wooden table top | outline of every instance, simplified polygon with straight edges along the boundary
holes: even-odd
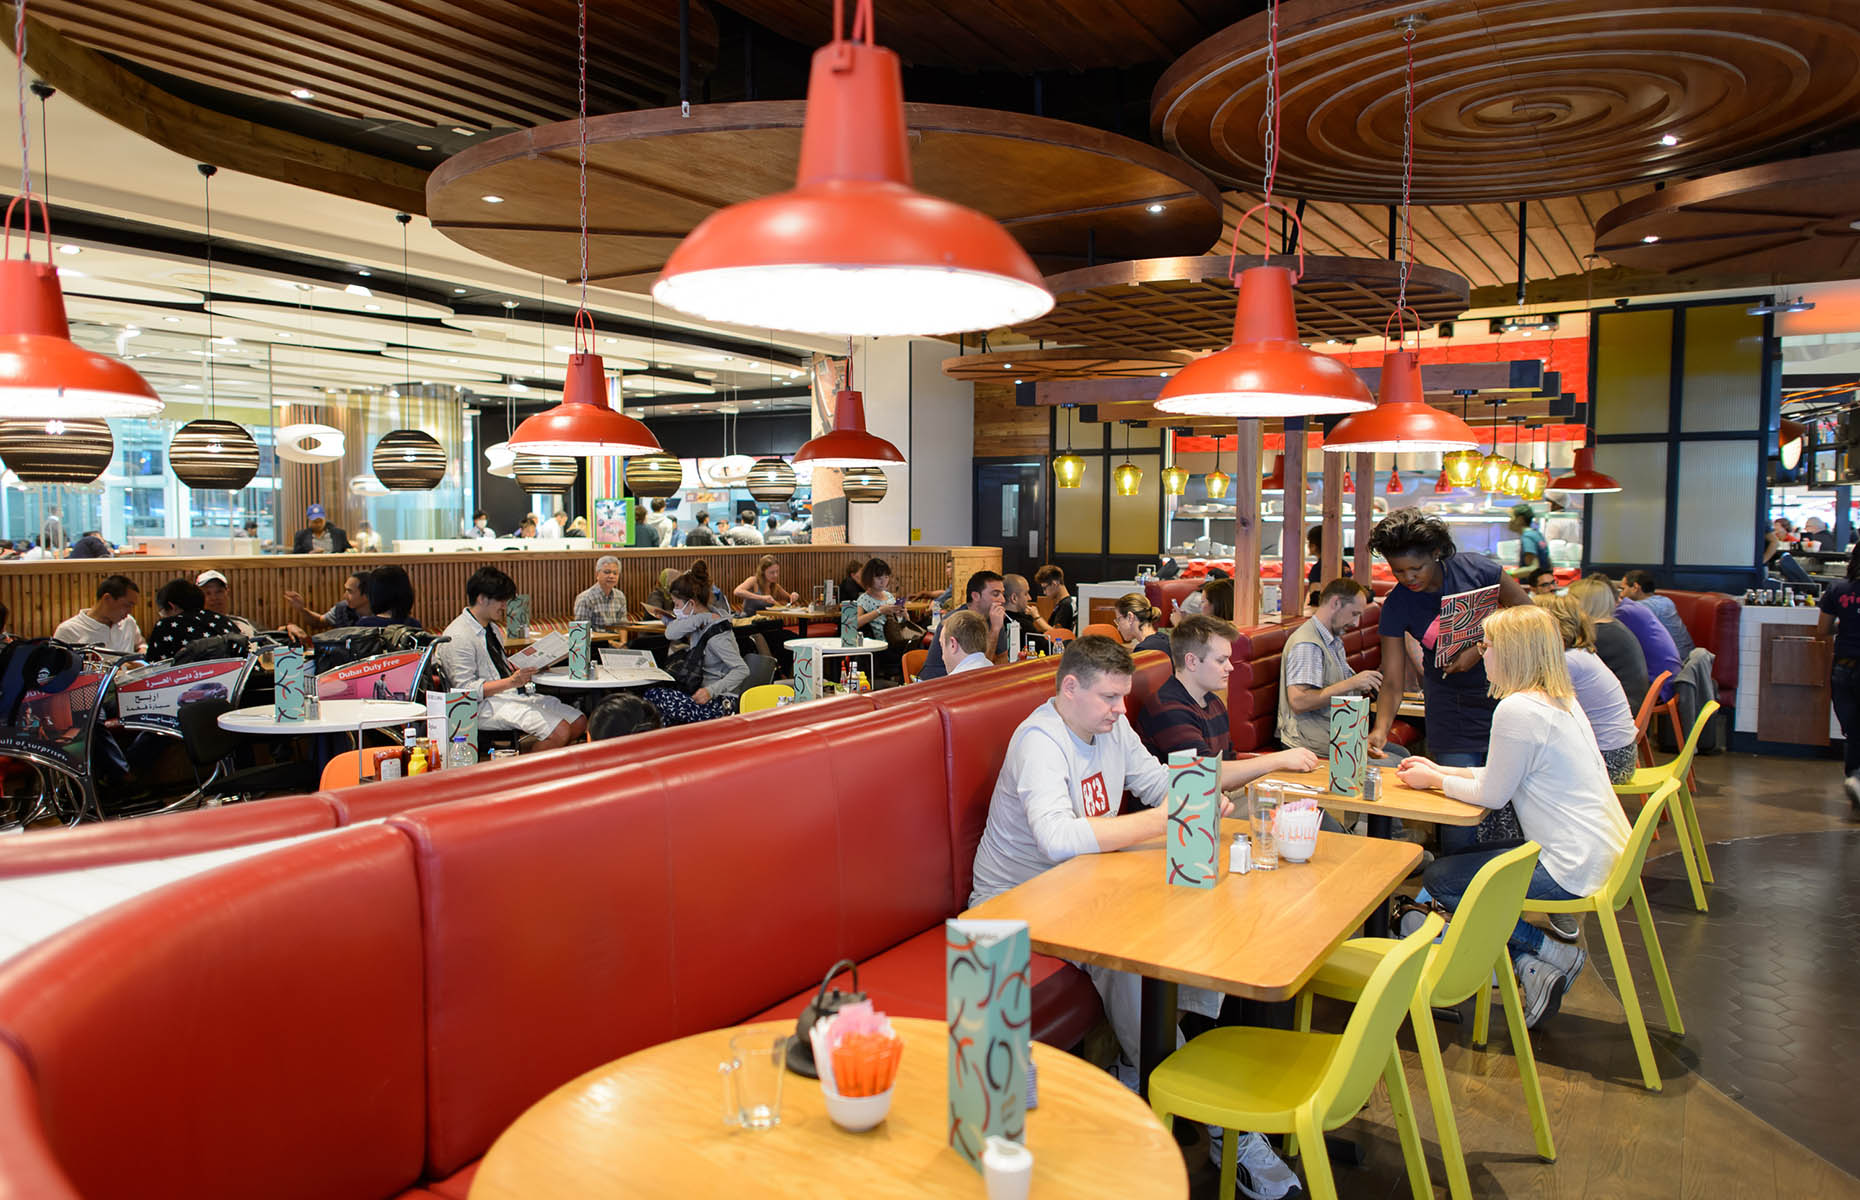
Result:
[[[1123,852],[1079,855],[967,911],[965,917],[1027,920],[1035,951],[1265,1001],[1290,1000],[1337,945],[1353,934],[1419,862],[1420,848],[1412,843],[1321,833],[1311,862],[1239,875],[1228,874],[1224,844],[1217,886],[1204,890],[1165,883],[1166,859],[1160,838]],[[1222,843],[1230,843],[1246,823],[1231,817],[1222,822]]]
[[[1372,768],[1382,773],[1381,798],[1375,802],[1328,792],[1328,765],[1322,765],[1313,771],[1300,773],[1276,772],[1266,777],[1271,781],[1298,783],[1320,789],[1319,803],[1327,809],[1362,813],[1455,826],[1477,825],[1489,811],[1478,806],[1452,799],[1438,792],[1411,789],[1401,783],[1393,767]]]
[[[942,1021],[892,1018],[905,1044],[889,1117],[872,1131],[847,1134],[828,1120],[818,1083],[789,1073],[784,1080],[781,1125],[761,1132],[729,1127],[722,1123],[722,1084],[717,1071],[732,1035],[747,1031],[793,1033],[792,1021],[713,1031],[648,1048],[571,1080],[530,1108],[500,1136],[482,1161],[469,1194],[472,1200],[543,1200],[599,1196],[668,1197],[678,1200],[723,1195],[770,1197],[861,1197],[984,1196],[983,1178],[947,1146],[947,1029]],[[1039,1105],[1028,1113],[1026,1144],[1034,1155],[1033,1195],[1188,1196],[1186,1172],[1180,1150],[1143,1101],[1108,1074],[1077,1058],[1036,1042],[1032,1046],[1039,1079]]]

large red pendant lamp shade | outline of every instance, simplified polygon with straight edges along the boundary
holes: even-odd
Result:
[[[1039,317],[1055,302],[1026,253],[998,223],[981,213],[913,189],[898,56],[874,42],[872,0],[858,0],[851,40],[842,38],[842,2],[834,0],[834,40],[813,56],[797,181],[793,190],[737,204],[707,218],[673,251],[652,291],[657,301],[706,320],[814,334],[857,336],[929,335],[998,328]]]
[[[1394,351],[1384,355],[1381,378],[1381,399],[1373,409],[1347,416],[1324,437],[1323,450],[1329,453],[1411,453],[1470,449],[1478,445],[1476,436],[1466,421],[1425,403],[1419,360],[1413,351]]]
[[[611,408],[607,401],[603,360],[597,353],[579,352],[570,355],[562,402],[521,422],[508,441],[511,449],[524,456],[615,457],[660,452],[661,446],[643,423]]]
[[[1229,347],[1189,364],[1171,377],[1154,403],[1158,410],[1172,414],[1256,418],[1345,413],[1371,409],[1375,400],[1360,378],[1339,359],[1310,351],[1299,341],[1293,301],[1293,272],[1280,266],[1261,266],[1248,269],[1239,276],[1234,337]]]
[[[1550,489],[1571,493],[1595,494],[1620,492],[1622,488],[1619,482],[1612,477],[1598,471],[1594,468],[1594,451],[1592,447],[1585,447],[1575,451],[1573,468],[1571,472],[1555,479],[1548,485]]]
[[[11,220],[18,197],[6,210],[8,259],[0,263],[0,417],[75,418],[145,417],[160,413],[165,405],[148,383],[126,363],[80,348],[71,339],[56,269],[50,265],[51,245],[47,231],[45,262],[10,259]],[[31,204],[26,203],[26,236],[29,243]],[[41,201],[41,221],[49,224]]]
[[[862,393],[855,390],[843,390],[838,393],[834,415],[834,428],[806,442],[794,456],[793,461],[819,467],[846,469],[869,467],[881,468],[905,462],[904,456],[891,442],[866,432]]]

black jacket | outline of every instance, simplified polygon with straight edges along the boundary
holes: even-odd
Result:
[[[350,544],[346,533],[342,528],[327,523],[325,532],[331,536],[333,553],[342,553],[350,550]],[[307,527],[296,532],[291,553],[302,554],[313,553],[312,533]]]

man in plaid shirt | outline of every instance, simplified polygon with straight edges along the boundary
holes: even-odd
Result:
[[[619,588],[620,564],[616,556],[607,555],[597,560],[595,573],[596,583],[578,595],[573,606],[574,620],[588,622],[597,631],[616,628],[629,619],[626,596]]]

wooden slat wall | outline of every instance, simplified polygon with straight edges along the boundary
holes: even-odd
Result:
[[[1014,385],[1010,382],[998,384],[976,384],[974,390],[974,420],[973,453],[976,458],[1007,456],[1043,456],[1052,453],[1049,428],[1050,410],[1045,407],[1016,405]]]
[[[463,606],[465,582],[480,565],[496,565],[512,575],[521,591],[532,596],[532,617],[543,622],[568,619],[574,597],[592,583],[594,561],[612,552],[622,562],[622,587],[635,613],[663,569],[685,570],[700,556],[709,564],[714,581],[727,592],[752,573],[764,552],[777,557],[785,585],[811,595],[812,586],[830,578],[837,581],[849,560],[878,556],[893,566],[895,593],[943,590],[947,564],[953,561],[958,588],[975,569],[1001,570],[1001,550],[987,547],[869,547],[805,545],[552,552],[266,556],[225,558],[131,557],[95,560],[0,563],[0,600],[10,612],[7,630],[20,637],[49,636],[59,622],[94,603],[96,582],[117,572],[134,580],[142,594],[136,617],[145,632],[154,624],[154,594],[167,581],[213,568],[228,576],[234,612],[265,628],[277,627],[291,617],[282,593],[299,590],[319,613],[338,600],[348,573],[394,562],[407,569],[416,593],[415,614],[430,631],[441,631]]]

